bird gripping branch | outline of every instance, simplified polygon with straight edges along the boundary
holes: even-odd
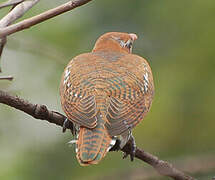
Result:
[[[62,78],[60,87],[61,105],[68,119],[76,125],[77,136],[76,147],[78,162],[83,165],[97,164],[106,154],[111,149],[122,149],[126,143],[130,140],[132,145],[130,154],[132,161],[135,154],[136,145],[133,137],[131,131],[145,116],[149,110],[152,102],[154,91],[153,77],[150,66],[146,60],[138,55],[132,54],[132,48],[133,42],[137,39],[137,35],[132,33],[109,32],[98,38],[92,52],[78,55],[71,60],[65,69]],[[126,157],[128,153],[123,156]]]

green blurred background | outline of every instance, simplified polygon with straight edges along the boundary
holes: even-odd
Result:
[[[155,96],[151,110],[147,117],[133,131],[137,145],[145,150],[171,162],[182,169],[201,179],[211,179],[215,174],[215,128],[215,71],[215,20],[215,0],[180,1],[164,0],[160,1],[156,0],[118,0],[98,1],[94,0],[86,5],[40,24],[29,29],[9,36],[7,45],[3,52],[2,63],[3,75],[11,75],[15,77],[13,82],[0,81],[0,89],[15,94],[34,103],[46,104],[50,109],[62,112],[60,105],[59,92],[59,82],[64,68],[71,58],[81,53],[88,52],[92,49],[96,39],[103,33],[111,31],[132,32],[137,34],[139,38],[134,45],[133,52],[146,58],[152,67],[156,91]],[[108,153],[98,166],[80,167],[75,157],[74,148],[69,147],[67,143],[72,137],[69,131],[63,135],[60,127],[44,122],[35,120],[31,117],[19,111],[0,104],[0,179],[9,180],[26,180],[49,179],[53,180],[100,179],[165,179],[155,173],[148,165],[136,159],[132,164],[128,159],[122,160],[122,152]],[[27,18],[66,2],[66,0],[43,0],[22,18]],[[4,8],[0,13],[1,18],[9,10]]]

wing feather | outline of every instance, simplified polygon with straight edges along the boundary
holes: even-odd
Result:
[[[149,110],[152,100],[154,92],[154,88],[152,75],[151,70],[146,60],[138,56],[134,55],[131,55],[124,57],[120,63],[120,67],[123,67],[124,71],[121,75],[117,77],[118,82],[117,87],[120,93],[116,96],[112,95],[110,98],[109,105],[107,109],[107,113],[106,115],[108,122],[106,123],[106,127],[108,131],[111,136],[116,136],[121,134],[126,131],[131,129],[134,127],[142,120]]]

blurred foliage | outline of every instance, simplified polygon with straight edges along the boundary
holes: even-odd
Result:
[[[215,53],[214,17],[215,1],[210,0],[180,1],[165,0],[161,1],[153,0],[138,0],[134,1],[128,0],[93,1],[86,5],[40,24],[29,29],[15,34],[9,37],[7,46],[3,53],[2,62],[3,75],[13,75],[16,79],[12,82],[0,81],[0,88],[4,90],[20,96],[32,102],[46,104],[51,109],[61,111],[58,88],[63,69],[70,59],[78,54],[91,51],[96,39],[102,34],[109,31],[133,32],[138,34],[139,38],[134,45],[134,53],[139,54],[149,60],[153,71],[156,91],[152,108],[145,120],[133,130],[138,146],[163,158],[178,158],[210,153],[215,155],[214,151],[215,125],[214,105],[215,99],[215,63],[214,59]],[[109,153],[99,165],[88,167],[80,167],[75,158],[74,148],[69,148],[66,143],[71,139],[70,133],[62,134],[60,128],[45,122],[37,121],[23,113],[0,104],[0,117],[1,121],[0,132],[0,178],[5,180],[46,179],[56,180],[63,179],[102,179],[108,175],[125,172],[140,167],[149,167],[144,163],[136,159],[132,164],[128,160],[121,160],[122,156],[120,152]],[[22,18],[30,17],[66,1],[52,1],[51,6],[49,0],[42,1]],[[195,175],[202,179],[210,179],[215,173],[215,166],[214,171]],[[1,17],[6,13],[7,9],[0,11]],[[166,178],[154,178],[158,179],[168,179]]]

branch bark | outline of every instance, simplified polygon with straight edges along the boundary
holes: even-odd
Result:
[[[24,1],[25,0],[9,0],[6,2],[0,3],[0,9],[6,7],[18,4]]]
[[[62,127],[66,118],[65,116],[57,112],[48,110],[48,109],[45,105],[33,104],[27,101],[16,96],[13,96],[6,92],[0,90],[0,103],[5,104],[11,107],[13,107],[26,113],[32,116],[37,119],[44,120],[49,121],[47,122],[53,123]],[[159,174],[170,177],[176,180],[194,180],[194,178],[188,175],[177,169],[170,163],[166,161],[161,160],[157,157],[153,155],[138,148],[137,149],[135,155],[135,157],[147,163],[153,167]],[[130,151],[130,145],[128,144],[127,143],[121,151],[129,153]],[[73,124],[71,123],[66,123],[66,128],[71,130],[73,133]]]
[[[21,0],[10,0],[8,1],[0,4],[0,8],[6,7],[12,5],[14,5],[11,11],[4,17],[0,20],[0,59],[7,40],[7,36],[14,33],[28,28],[49,19],[68,11],[69,11],[85,4],[93,0],[78,0],[70,1],[64,4],[52,9],[40,14],[30,18],[24,20],[15,24],[11,25],[14,21],[21,17],[30,9],[37,3],[41,0],[27,0],[29,1]],[[1,71],[1,65],[0,67],[0,73]]]
[[[5,3],[1,4],[0,8],[15,4],[14,5],[14,6],[9,13],[0,20],[0,29],[4,28],[13,23],[13,22],[21,17],[30,9],[37,3],[41,0],[32,0],[30,1],[23,1],[25,2],[19,1],[9,1]],[[1,32],[0,34],[0,39],[1,37],[0,44],[0,57],[1,59],[2,52],[7,40],[5,35],[1,36]],[[0,67],[0,71],[1,73],[1,69]]]
[[[63,126],[63,124],[66,118],[67,117],[57,112],[48,110],[46,106],[45,105],[33,104],[27,101],[22,99],[17,96],[13,96],[6,92],[0,90],[0,103],[5,104],[9,106],[24,112],[30,115],[36,119],[45,120],[49,122],[49,123],[53,123],[59,126]],[[66,126],[67,129],[73,129],[72,123],[67,123]]]
[[[17,5],[5,16],[0,20],[0,28],[4,28],[12,23],[16,20],[23,16],[23,15],[37,3],[41,0],[29,0],[31,1],[26,1],[22,2]],[[1,36],[1,38],[3,37],[5,36]]]
[[[0,38],[14,33],[30,27],[37,24],[61,14],[76,8],[85,4],[93,0],[73,0],[75,1],[70,1],[64,4],[52,9],[40,14],[33,17],[29,18],[17,23],[4,28],[0,29]]]
[[[11,76],[2,76],[1,75],[0,80],[7,80],[12,81],[13,79],[13,77]]]

